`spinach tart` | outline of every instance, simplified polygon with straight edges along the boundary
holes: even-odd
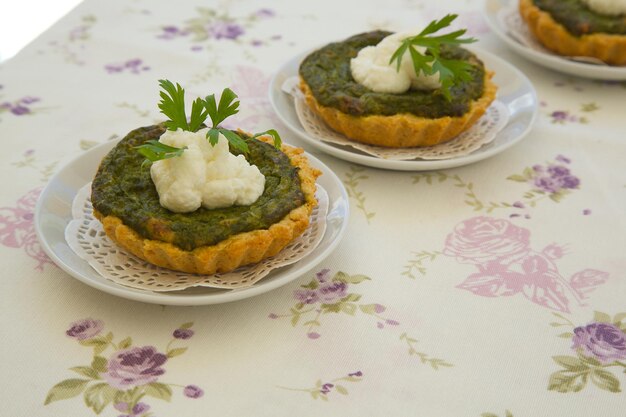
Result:
[[[535,37],[547,48],[560,55],[567,56],[583,56],[596,58],[610,65],[621,66],[626,65],[626,14],[614,15],[600,13],[589,7],[584,0],[519,0],[519,10],[522,17]]]
[[[315,196],[315,180],[322,173],[310,165],[302,149],[283,145],[278,149],[271,145],[271,138],[264,136],[253,138],[237,132],[247,142],[249,150],[245,157],[250,164],[256,165],[265,177],[265,187],[261,196],[252,205],[209,209],[202,207],[190,213],[175,213],[160,205],[159,196],[150,175],[150,169],[143,168],[144,158],[136,149],[151,140],[157,140],[167,130],[163,124],[135,129],[118,143],[102,161],[93,180],[91,197],[95,217],[100,220],[108,237],[141,259],[158,266],[189,273],[208,274],[232,271],[238,267],[258,262],[276,254],[305,231],[309,224],[310,215],[317,202]],[[242,153],[231,147],[231,153]]]
[[[483,114],[495,98],[497,88],[491,80],[493,75],[473,53],[456,45],[441,45],[440,53],[442,58],[462,61],[468,64],[468,79],[452,86],[445,95],[440,88],[427,90],[413,89],[400,93],[377,92],[356,81],[351,72],[351,61],[364,48],[376,46],[393,33],[384,31],[373,31],[353,36],[343,41],[329,44],[310,54],[304,59],[299,68],[300,86],[308,105],[332,128],[352,140],[372,145],[394,148],[432,146],[452,139],[473,125]]]

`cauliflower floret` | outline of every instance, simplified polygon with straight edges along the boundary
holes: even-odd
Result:
[[[206,138],[206,129],[197,132],[179,131],[166,131],[160,138],[161,143],[180,148],[187,147],[181,156],[154,162],[151,168],[151,176],[158,193],[161,205],[173,212],[184,213],[195,211],[201,206],[211,209],[236,205],[248,205],[254,203],[264,191],[265,178],[256,166],[250,165],[242,155],[236,156],[230,153],[227,139],[220,134],[217,145],[212,146]]]
[[[408,54],[403,55],[399,71],[396,70],[397,66],[396,62],[389,64],[392,55],[401,45],[403,39],[413,36],[414,32],[403,32],[388,36],[375,46],[369,46],[361,49],[356,57],[350,61],[352,77],[359,83],[374,91],[382,93],[402,93],[407,91],[411,88],[431,90],[441,87],[438,74],[427,76],[422,75],[416,76],[412,61]],[[416,47],[418,51],[423,52],[424,48]]]

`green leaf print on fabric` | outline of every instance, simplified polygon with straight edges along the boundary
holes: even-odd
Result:
[[[67,33],[66,38],[60,41],[54,41],[49,43],[54,52],[62,56],[66,63],[81,66],[85,65],[86,62],[84,61],[82,56],[87,52],[86,44],[91,38],[91,31],[97,22],[97,18],[93,15],[84,15],[81,19],[80,23],[75,26]]]
[[[76,340],[80,345],[92,349],[93,357],[89,366],[76,366],[69,369],[83,377],[63,380],[51,388],[45,400],[44,405],[77,397],[82,394],[84,404],[96,414],[100,414],[107,406],[112,405],[118,411],[134,417],[149,417],[150,406],[143,401],[147,396],[170,402],[173,394],[172,387],[181,387],[185,396],[189,398],[198,398],[204,395],[203,390],[195,385],[183,386],[159,381],[166,372],[164,368],[169,359],[182,354],[186,351],[187,347],[172,347],[179,341],[191,338],[195,333],[191,328],[194,323],[185,323],[172,332],[172,338],[162,353],[152,346],[135,346],[132,337],[126,337],[115,344],[113,332],[103,334],[104,324],[101,320],[83,319],[71,324],[65,335]]]
[[[322,336],[319,331],[322,325],[323,318],[332,313],[337,314],[344,314],[351,316],[362,314],[372,317],[376,322],[377,328],[382,329],[388,326],[398,326],[399,322],[381,315],[386,311],[386,307],[378,303],[360,303],[362,295],[352,292],[354,286],[370,280],[367,276],[358,274],[352,275],[339,271],[331,278],[329,269],[324,269],[317,273],[315,279],[295,290],[293,295],[297,302],[287,313],[280,314],[272,313],[267,316],[271,319],[277,319],[288,318],[293,328],[300,325],[307,329],[307,338],[312,339],[317,339]]]
[[[360,371],[356,371],[345,376],[333,379],[327,382],[325,382],[320,379],[317,380],[314,387],[310,388],[294,388],[279,386],[277,387],[279,388],[292,391],[308,392],[312,399],[318,400],[328,401],[331,394],[336,393],[342,395],[349,395],[349,391],[342,383],[346,382],[351,383],[360,382],[364,374]]]
[[[163,25],[157,38],[168,41],[184,38],[189,40],[192,44],[191,50],[195,52],[212,49],[212,42],[232,42],[257,48],[282,39],[281,34],[269,34],[265,33],[261,36],[254,36],[249,33],[259,21],[275,18],[275,13],[272,9],[262,8],[243,16],[234,16],[224,9],[218,10],[211,8],[197,7],[195,16],[184,21],[182,25]],[[252,59],[256,58],[247,52],[246,57]]]
[[[530,218],[530,209],[535,207],[542,200],[548,199],[558,204],[571,192],[580,188],[581,180],[572,174],[569,166],[572,160],[562,155],[557,155],[554,160],[541,164],[536,164],[531,167],[526,167],[519,173],[509,175],[506,180],[524,184],[526,189],[518,200],[511,202],[502,201],[498,202],[481,200],[476,193],[474,183],[465,180],[457,174],[451,175],[443,171],[417,174],[413,176],[413,184],[425,183],[429,185],[449,181],[456,187],[464,190],[464,198],[463,202],[477,212],[491,213],[495,210],[506,209],[514,212],[509,215],[510,218],[521,217]]]
[[[363,167],[351,166],[350,171],[345,174],[345,180],[343,181],[349,197],[354,199],[357,203],[356,207],[363,213],[369,225],[371,219],[375,216],[376,213],[368,211],[365,206],[366,198],[362,191],[357,190],[361,181],[370,178],[362,173],[366,170]]]
[[[612,317],[604,312],[596,311],[592,321],[586,325],[576,326],[567,318],[562,315],[554,313],[556,320],[549,325],[553,327],[570,327],[572,331],[559,334],[558,337],[569,338],[572,343],[571,349],[575,351],[575,356],[569,355],[559,355],[551,357],[561,369],[551,374],[548,383],[548,390],[565,393],[582,391],[590,383],[603,390],[615,393],[621,393],[620,380],[616,374],[621,371],[626,375],[626,313],[620,313]]]
[[[409,336],[405,333],[400,336],[400,340],[404,340],[407,345],[409,349],[408,351],[409,355],[415,355],[420,359],[421,363],[430,365],[434,370],[438,370],[442,367],[453,367],[454,365],[449,363],[442,359],[430,357],[428,354],[419,351],[414,347],[419,341]]]
[[[440,255],[443,253],[439,251],[420,251],[418,252],[412,252],[412,257],[405,266],[405,269],[402,273],[402,275],[412,279],[416,279],[417,278],[415,274],[416,272],[423,276],[426,274],[426,269],[423,265],[423,261],[428,261],[432,262]]]

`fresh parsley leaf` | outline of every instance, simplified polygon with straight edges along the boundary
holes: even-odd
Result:
[[[272,137],[274,142],[274,145],[276,149],[280,149],[282,145],[282,141],[280,136],[276,130],[274,129],[269,129],[267,131],[255,134],[252,138],[256,138],[261,136],[268,135]]]
[[[186,148],[187,147],[181,148],[173,147],[162,143],[156,140],[150,140],[145,143],[134,148],[142,155],[146,158],[143,165],[160,160],[181,156]]]
[[[245,153],[249,153],[249,149],[248,145],[244,139],[234,132],[227,129],[220,128],[219,131],[229,142],[235,148],[240,150]]]
[[[163,114],[171,119],[165,122],[166,129],[175,131],[179,128],[183,130],[189,130],[185,109],[184,95],[185,91],[178,83],[175,86],[170,80],[159,80],[159,85],[166,91],[161,91],[160,94],[161,100],[158,106]]]
[[[160,94],[161,99],[159,106],[162,113],[169,118],[164,124],[168,130],[181,130],[194,132],[203,127],[208,116],[212,120],[212,125],[208,130],[206,136],[213,147],[218,143],[220,133],[229,141],[231,146],[245,153],[249,152],[247,141],[235,132],[219,127],[224,120],[238,112],[240,103],[237,94],[228,88],[224,88],[218,104],[214,94],[205,97],[205,99],[197,98],[192,104],[191,116],[188,122],[186,114],[184,98],[185,90],[177,83],[175,84],[168,80],[159,80],[159,84],[163,90]],[[179,148],[168,146],[153,139],[140,146],[136,147],[139,153],[146,157],[143,165],[160,160],[181,156],[186,148]],[[281,142],[279,134],[273,128],[262,133],[254,134],[253,138],[267,134],[273,136],[275,147],[280,148]]]
[[[396,63],[396,68],[398,72],[404,56],[408,50],[415,72],[419,76],[422,72],[425,76],[439,74],[439,80],[441,84],[441,91],[447,100],[451,100],[450,88],[462,81],[466,81],[471,79],[470,71],[471,65],[463,61],[445,59],[440,56],[442,45],[457,45],[477,42],[475,38],[461,38],[466,33],[465,29],[454,31],[440,36],[429,36],[448,26],[459,16],[455,14],[449,14],[441,19],[430,22],[418,35],[404,39],[399,47],[392,55],[389,62],[390,65]],[[415,47],[421,47],[425,49],[424,54]]]

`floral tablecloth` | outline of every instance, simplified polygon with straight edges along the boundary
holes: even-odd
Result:
[[[626,416],[626,143],[624,139],[626,84],[571,78],[532,64],[513,54],[489,32],[480,12],[481,1],[331,1],[301,2],[203,1],[87,0],[0,68],[1,187],[0,192],[1,331],[0,399],[5,416],[387,416]],[[191,95],[203,96],[229,86],[239,94],[243,108],[232,123],[255,132],[277,127],[286,142],[304,147],[334,170],[349,192],[351,209],[347,232],[337,249],[313,270],[279,289],[238,302],[203,307],[178,307],[143,304],[103,293],[83,284],[55,266],[43,252],[33,229],[34,206],[43,186],[67,162],[94,146],[161,119],[157,107],[159,78],[179,81]],[[460,168],[431,172],[401,172],[375,169],[339,160],[307,146],[280,124],[268,101],[268,80],[281,64],[306,49],[371,29],[406,30],[450,12],[460,13],[458,24],[480,39],[479,46],[513,63],[529,77],[538,91],[541,116],[525,140],[493,158]]]

